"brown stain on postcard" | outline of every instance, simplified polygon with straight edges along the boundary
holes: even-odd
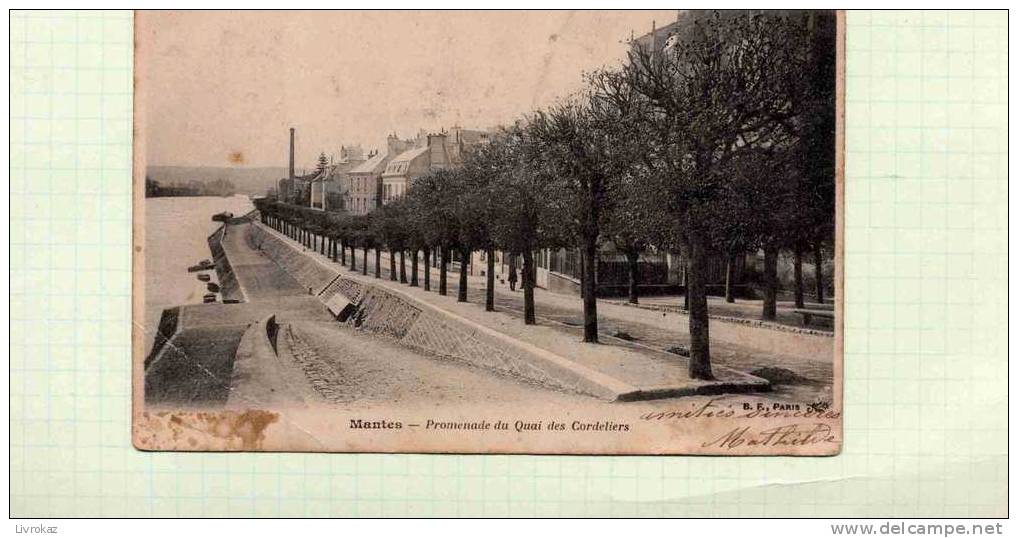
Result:
[[[243,451],[262,450],[267,428],[279,420],[279,413],[262,410],[248,410],[241,412],[230,411],[210,412],[169,412],[143,413],[135,434],[136,447],[140,449],[213,450],[239,450]]]

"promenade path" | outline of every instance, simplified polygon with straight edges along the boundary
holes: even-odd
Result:
[[[223,244],[246,302],[235,304],[202,304],[181,306],[178,332],[146,370],[145,381],[146,402],[151,405],[169,404],[175,408],[193,406],[200,408],[219,405],[258,407],[266,402],[235,400],[244,390],[237,390],[234,374],[235,358],[245,332],[253,323],[275,314],[277,322],[292,327],[309,352],[308,358],[319,363],[305,366],[316,372],[329,372],[322,389],[331,396],[330,403],[340,405],[350,403],[367,404],[394,403],[428,407],[453,403],[482,401],[515,405],[540,401],[550,405],[566,407],[598,401],[586,396],[555,391],[519,380],[507,378],[461,363],[440,360],[336,322],[321,302],[274,262],[247,241],[248,224],[230,225]]]
[[[708,310],[711,315],[744,319],[749,320],[760,320],[764,301],[757,299],[738,299],[733,303],[727,303],[723,297],[708,296]],[[639,307],[662,309],[673,311],[684,310],[685,297],[681,295],[643,296],[639,300]],[[769,322],[775,324],[793,328],[802,328],[802,317],[795,312],[796,308],[794,301],[778,300],[776,306],[776,319]],[[803,304],[805,309],[832,310],[834,305],[828,302],[823,305],[808,301]],[[811,327],[819,331],[833,331],[832,327],[828,324]],[[610,301],[621,305],[625,299],[621,298]]]
[[[712,321],[712,361],[716,365],[759,375],[775,382],[772,397],[794,401],[810,401],[830,398],[833,375],[833,337],[804,334]],[[617,304],[609,300],[600,300],[598,306],[602,344],[646,352],[661,357],[661,352],[689,346],[688,319],[683,313],[651,310]],[[538,326],[526,328],[522,323],[523,311],[522,292],[510,292],[507,287],[499,286],[496,290],[496,311],[516,318],[513,324],[500,327],[500,331],[532,331],[552,330],[569,335],[572,347],[582,346],[582,307],[579,298],[535,289]],[[484,277],[468,277],[468,304],[456,303],[458,274],[450,272],[448,279],[448,297],[438,296],[438,268],[431,268],[431,293],[423,293],[423,263],[419,269],[419,288],[413,288],[390,279],[388,253],[381,255],[381,282],[372,279],[375,273],[374,252],[368,255],[367,279],[412,294],[415,299],[427,301],[467,318],[474,318],[484,314]],[[307,254],[350,275],[348,268],[306,248]],[[362,275],[365,261],[362,250],[357,252],[355,274]],[[534,336],[522,333],[518,336],[529,338]],[[266,227],[273,234],[286,237]]]

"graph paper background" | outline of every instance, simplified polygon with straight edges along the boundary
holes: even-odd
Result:
[[[11,73],[11,210],[10,509],[13,516],[365,516],[373,515],[548,516],[1006,516],[1007,472],[1007,204],[1007,12],[849,12],[847,19],[847,152],[845,377],[845,451],[836,458],[589,457],[143,453],[130,445],[130,287],[132,79],[132,15],[127,12],[11,13]]]

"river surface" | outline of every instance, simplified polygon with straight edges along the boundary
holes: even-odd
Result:
[[[189,273],[186,269],[204,259],[212,259],[207,239],[222,223],[211,221],[211,216],[219,212],[228,211],[239,217],[255,208],[247,196],[238,195],[231,197],[170,197],[148,198],[144,200],[144,298],[145,354],[150,351],[161,314],[164,308],[180,305],[200,303],[207,292],[206,283],[197,280],[196,273]],[[209,271],[212,283],[218,281],[214,271]]]

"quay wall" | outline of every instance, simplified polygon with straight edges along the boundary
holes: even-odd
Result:
[[[327,266],[327,262],[257,225],[250,228],[251,240],[303,285],[312,289],[313,294],[335,314],[338,321],[356,329],[389,338],[406,347],[429,354],[462,362],[501,374],[558,389],[585,394],[608,400],[615,400],[633,389],[627,384],[536,347],[478,324],[357,275],[342,273]]]
[[[208,238],[209,247],[212,254],[220,287],[220,293],[224,302],[244,302],[246,299],[230,263],[229,257],[223,247],[223,242],[229,229],[229,225],[223,224]]]

